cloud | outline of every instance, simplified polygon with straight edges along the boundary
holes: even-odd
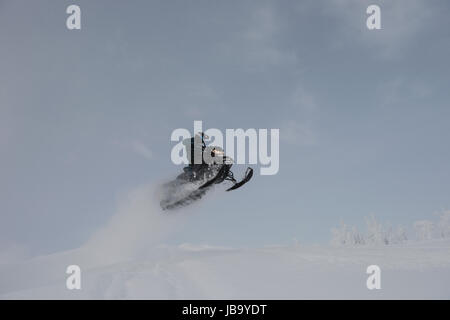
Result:
[[[313,129],[313,124],[314,114],[318,108],[318,107],[315,97],[305,89],[303,85],[298,85],[294,90],[291,96],[289,104],[290,104],[288,118],[281,123],[280,130],[280,139],[287,143],[297,145],[315,145],[317,142],[316,136]]]
[[[421,81],[410,80],[403,77],[397,77],[393,79],[385,82],[379,85],[378,90],[377,96],[380,97],[380,106],[387,107],[399,105],[405,105],[405,101],[411,99],[414,101],[419,101],[426,98],[431,96],[432,90],[429,85]]]
[[[210,84],[199,82],[197,83],[189,83],[182,88],[180,95],[184,97],[183,106],[182,112],[189,117],[198,118],[204,116],[206,113],[214,111],[215,113],[220,112],[220,98],[218,94]]]
[[[248,21],[243,28],[234,33],[231,39],[225,42],[221,42],[219,46],[220,54],[224,54],[236,61],[242,62],[245,68],[255,71],[259,71],[264,70],[269,67],[293,64],[297,63],[295,52],[283,49],[278,40],[283,31],[280,25],[280,18],[277,16],[274,8],[268,5],[264,5],[253,10],[250,15]]]
[[[153,154],[151,150],[145,145],[142,142],[138,141],[133,141],[132,144],[132,149],[138,154],[149,160],[150,160],[153,158]]]
[[[291,98],[291,102],[295,109],[301,110],[307,112],[311,112],[317,109],[317,104],[316,100],[311,93],[308,92],[304,87],[300,85],[295,89],[293,93]]]
[[[294,120],[285,122],[280,129],[280,139],[285,142],[290,144],[299,145],[312,145],[316,144],[316,139],[314,134],[311,128],[304,124],[299,123]]]
[[[243,42],[245,53],[251,61],[266,63],[270,65],[276,65],[296,62],[296,58],[294,54],[290,52],[284,51],[277,45],[276,41],[277,35],[281,32],[278,20],[273,9],[267,6],[265,6],[256,10],[253,14],[250,25],[247,30],[244,31],[240,40]]]

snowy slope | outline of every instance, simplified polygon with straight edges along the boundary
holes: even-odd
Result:
[[[161,214],[152,197],[152,187],[144,187],[133,192],[109,223],[78,249],[29,259],[0,261],[0,299],[26,298],[41,299],[53,298],[72,299],[89,298],[112,299],[268,299],[314,299],[319,298],[360,299],[425,298],[450,299],[450,240],[430,241],[388,246],[335,247],[329,246],[276,246],[256,248],[233,248],[186,244],[175,246],[161,245],[168,236],[180,228],[189,217],[188,213],[169,215]],[[66,267],[73,264],[80,265],[82,272],[82,289],[69,291],[66,287]],[[366,286],[366,267],[375,264],[381,268],[381,290],[368,290]]]
[[[207,299],[256,298],[272,299],[359,298],[429,298],[450,299],[450,242],[430,242],[425,244],[367,248],[339,248],[315,246],[276,247],[255,249],[232,249],[184,245],[176,247],[161,246],[149,252],[152,257],[139,261],[129,261],[108,265],[82,269],[82,290],[70,291],[65,288],[65,267],[71,259],[68,253],[41,258],[7,270],[3,268],[0,281],[1,298],[62,298],[67,299],[90,298],[125,299],[129,298],[174,299],[203,298]],[[366,267],[372,264],[378,264],[382,271],[381,290],[367,290],[366,285]]]

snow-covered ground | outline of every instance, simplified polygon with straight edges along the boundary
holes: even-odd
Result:
[[[70,299],[89,298],[126,299],[130,298],[169,299],[305,299],[328,298],[358,299],[403,298],[450,299],[450,242],[435,241],[424,244],[379,247],[341,248],[313,246],[271,247],[255,249],[238,249],[190,245],[170,246],[159,246],[148,253],[153,257],[144,259],[87,268],[82,267],[82,289],[69,291],[65,286],[65,267],[73,262],[72,258],[77,252],[59,254],[35,259],[22,264],[2,268],[0,282],[1,298],[57,298]],[[374,263],[381,268],[381,290],[368,290],[366,286],[366,267]]]
[[[317,246],[309,245],[275,246],[256,248],[234,248],[187,244],[176,246],[163,245],[165,236],[180,227],[188,215],[163,215],[152,202],[148,188],[141,188],[133,193],[107,226],[98,232],[83,246],[75,250],[27,259],[0,261],[0,299],[30,298],[37,299],[57,298],[64,299],[96,298],[105,299],[329,299],[362,299],[423,298],[450,299],[450,240],[433,240],[385,246]],[[66,267],[74,264],[81,266],[81,290],[67,290],[66,285]],[[370,265],[378,265],[381,269],[381,290],[368,290],[366,286],[366,268]]]

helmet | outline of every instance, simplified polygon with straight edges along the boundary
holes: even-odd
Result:
[[[224,152],[222,148],[216,146],[215,148],[214,146],[211,152],[211,156],[216,157],[222,157],[224,156]]]

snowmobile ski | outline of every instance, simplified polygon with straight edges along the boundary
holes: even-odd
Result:
[[[234,190],[239,188],[245,184],[252,178],[253,174],[253,169],[249,167],[250,168],[247,168],[246,172],[243,179],[240,182],[236,183],[231,187],[226,190],[227,191],[229,191]]]

